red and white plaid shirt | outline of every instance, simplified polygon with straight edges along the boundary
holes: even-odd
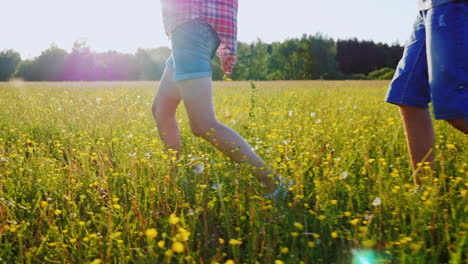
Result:
[[[163,16],[163,20],[166,32],[169,37],[174,30],[179,26],[192,20],[199,18],[205,21],[211,25],[217,33],[221,41],[220,45],[217,52],[218,56],[227,56],[237,54],[237,20],[238,0],[161,0]]]

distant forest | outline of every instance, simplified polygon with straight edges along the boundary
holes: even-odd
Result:
[[[336,40],[319,35],[304,35],[300,38],[295,38],[269,44],[259,40],[250,44],[238,42],[238,61],[231,77],[234,80],[306,80],[327,79],[331,80],[348,79],[390,79],[403,53],[403,47],[397,44],[391,45],[355,39]],[[23,60],[18,52],[11,50],[0,51],[0,81],[7,81],[11,79],[21,79],[27,81],[110,81],[159,80],[164,72],[165,62],[171,52],[169,48],[163,47],[152,49],[139,49],[133,54],[126,54],[115,51],[101,52],[95,52],[84,42],[75,42],[70,53],[58,47],[52,46],[33,59]],[[222,79],[223,75],[218,58],[213,60],[213,79],[218,80]]]

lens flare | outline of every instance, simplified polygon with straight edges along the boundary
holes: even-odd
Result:
[[[373,264],[377,263],[377,257],[376,253],[372,250],[352,250],[353,258],[353,264]]]

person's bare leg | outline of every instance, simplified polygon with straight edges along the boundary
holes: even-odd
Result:
[[[407,141],[413,169],[417,170],[417,164],[423,162],[432,162],[434,157],[433,151],[434,145],[434,133],[431,116],[429,109],[411,107],[409,106],[400,105],[400,112],[404,123]],[[419,177],[416,175],[414,180],[415,184],[420,184]]]
[[[220,123],[216,118],[214,111],[212,96],[212,82],[210,77],[194,79],[177,82],[183,102],[187,111],[192,132],[197,136],[202,137],[235,162],[240,163],[246,163],[255,168],[255,174],[260,181],[266,185],[267,191],[271,191],[275,188],[275,183],[270,177],[271,171],[265,165],[262,159],[254,152],[246,141],[236,132],[230,128]]]
[[[447,120],[446,121],[455,128],[464,133],[464,134],[468,134],[468,122],[464,119],[466,118],[457,118],[453,119]]]
[[[181,145],[180,133],[176,118],[176,111],[181,99],[180,93],[173,78],[173,70],[166,68],[161,80],[160,85],[152,106],[152,111],[154,119],[156,123],[161,140],[163,141],[167,148],[174,150],[180,153]]]

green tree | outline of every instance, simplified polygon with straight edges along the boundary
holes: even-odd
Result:
[[[18,65],[21,61],[21,57],[19,53],[15,51],[10,49],[10,50],[1,51],[0,54],[0,81],[7,81],[11,78],[15,71]]]
[[[270,55],[268,51],[269,46],[261,41],[262,40],[258,40],[252,44],[238,43],[238,53],[237,64],[233,72],[233,78],[237,80],[266,80],[268,76],[269,70],[269,63]]]
[[[64,80],[63,72],[65,64],[68,54],[65,50],[61,49],[54,45],[51,46],[51,47],[41,53],[41,55],[34,60],[35,65],[35,69],[37,70],[38,79],[42,81],[60,81]]]
[[[299,42],[299,56],[301,60],[303,68],[301,69],[299,79],[311,80],[312,79],[332,79],[336,77],[338,72],[336,60],[336,47],[334,41],[325,37],[320,34],[313,36],[303,35]]]
[[[14,74],[14,77],[24,79],[22,80],[29,81],[39,81],[40,79],[37,68],[37,64],[32,60],[23,60],[18,66]]]
[[[165,68],[166,59],[167,60],[171,53],[170,49],[166,47],[161,47],[154,49],[138,49],[135,55],[133,65],[137,68],[136,72],[140,73],[138,79],[143,80],[160,80]]]

